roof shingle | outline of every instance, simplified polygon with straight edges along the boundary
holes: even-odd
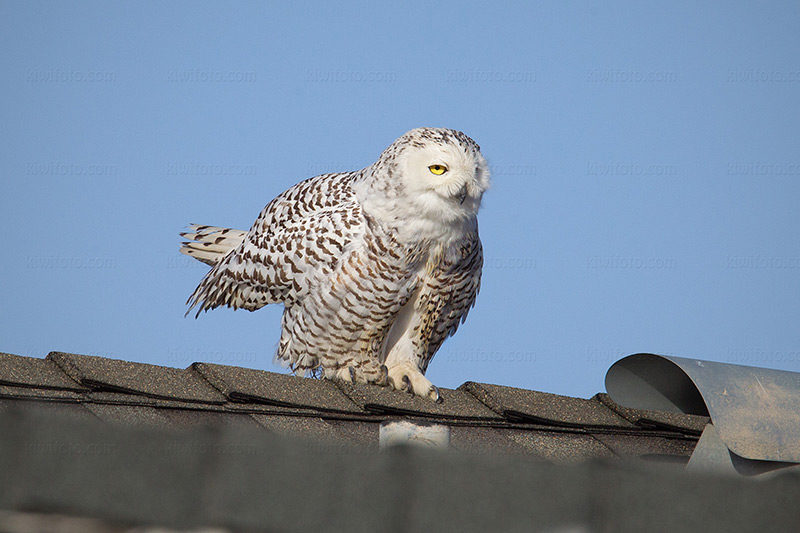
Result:
[[[471,382],[467,382],[458,389],[469,392],[497,413],[510,420],[520,422],[528,422],[565,427],[586,428],[634,428],[634,425],[596,400],[589,400],[503,386]]]
[[[214,404],[224,404],[225,398],[208,383],[192,372],[180,369],[111,359],[101,357],[55,352],[51,352],[46,359],[54,362],[73,380],[92,390],[113,391],[141,395],[154,398],[173,399],[181,401]]]
[[[88,389],[66,376],[62,370],[50,359],[43,359],[26,357],[5,353],[0,353],[0,385],[7,385],[40,389],[47,389],[81,391]]]
[[[333,382],[313,380],[252,369],[207,363],[194,363],[191,367],[232,402],[247,403],[261,403],[274,406],[307,408],[335,412],[361,414],[365,412],[348,398]]]
[[[645,428],[682,431],[695,435],[701,435],[705,425],[710,422],[710,418],[706,416],[681,414],[661,411],[628,408],[620,405],[613,401],[607,393],[598,393],[593,398],[637,426]]]
[[[337,384],[350,399],[366,411],[379,414],[396,415],[405,415],[443,419],[496,420],[503,419],[471,394],[461,390],[455,390],[439,388],[442,403],[436,403],[420,397],[391,389],[387,387],[379,387],[372,385],[337,382]]]

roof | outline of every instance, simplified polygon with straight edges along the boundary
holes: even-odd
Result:
[[[45,360],[0,353],[0,473],[14,483],[0,483],[0,531],[128,531],[128,527],[152,526],[222,532],[338,530],[346,531],[483,530],[640,531],[645,523],[650,530],[709,530],[709,524],[726,531],[788,530],[800,521],[800,473],[787,471],[758,481],[686,472],[683,468],[707,423],[708,417],[623,408],[603,393],[584,399],[470,381],[454,390],[442,390],[443,403],[438,404],[381,387],[302,378],[249,369],[202,363],[179,369],[53,351]],[[380,446],[389,427],[440,429],[425,436],[446,434],[447,451],[414,446]]]
[[[234,423],[273,433],[296,435],[362,449],[378,449],[381,424],[403,420],[448,426],[450,447],[458,451],[519,454],[554,463],[572,463],[592,458],[638,457],[650,460],[666,459],[686,463],[707,421],[707,417],[630,409],[619,406],[605,394],[583,399],[491,384],[468,382],[455,389],[441,389],[442,403],[436,403],[388,388],[298,377],[264,371],[207,363],[196,363],[182,369],[53,351],[44,359],[0,353],[0,410],[21,402],[34,402],[114,424],[168,428]]]

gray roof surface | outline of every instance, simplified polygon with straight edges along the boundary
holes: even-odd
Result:
[[[179,369],[56,352],[44,360],[0,353],[0,472],[5,482],[0,484],[0,531],[109,532],[185,530],[224,532],[286,531],[415,531],[422,530],[497,531],[783,531],[800,524],[800,473],[782,473],[757,481],[692,473],[668,465],[685,465],[707,421],[707,417],[622,408],[604,394],[582,399],[469,381],[455,390],[443,390],[441,405],[380,387],[292,377],[269,372],[202,363]],[[403,446],[380,449],[381,427],[396,422],[448,428],[450,445],[446,451]]]
[[[441,389],[442,404],[382,387],[304,378],[251,369],[198,362],[182,369],[53,351],[44,359],[0,353],[0,409],[22,402],[47,402],[112,424],[162,428],[228,424],[239,424],[280,434],[297,435],[369,449],[377,449],[380,423],[395,420],[411,420],[450,426],[450,444],[453,449],[479,453],[505,453],[528,456],[556,463],[573,463],[589,458],[637,457],[670,459],[686,462],[707,421],[706,417],[634,410],[616,405],[606,394],[584,399],[469,381],[455,390]]]

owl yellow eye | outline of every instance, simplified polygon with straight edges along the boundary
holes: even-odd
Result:
[[[436,175],[442,175],[448,170],[446,166],[437,164],[435,164],[428,167],[431,173],[432,173]]]

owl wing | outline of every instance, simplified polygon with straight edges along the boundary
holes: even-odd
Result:
[[[446,338],[454,334],[460,324],[464,322],[469,311],[473,306],[479,291],[483,258],[482,247],[476,226],[474,231],[447,252],[440,265],[424,281],[417,304],[417,312],[422,314],[417,347],[420,358],[419,367],[424,373],[431,360]]]
[[[336,262],[357,231],[361,218],[360,208],[349,185],[353,177],[351,173],[321,175],[299,183],[278,196],[265,207],[240,244],[225,255],[205,276],[188,300],[189,312],[197,305],[197,314],[221,306],[246,309],[252,311],[271,303],[292,302],[308,290],[307,280],[326,265],[331,266]]]

